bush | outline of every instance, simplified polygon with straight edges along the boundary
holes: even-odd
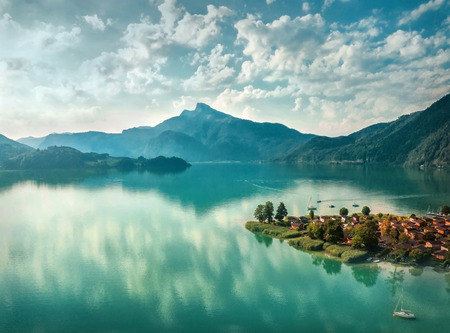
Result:
[[[353,249],[349,249],[349,250],[342,253],[341,258],[344,262],[351,263],[353,263],[361,261],[365,259],[367,255],[368,252],[363,250]]]
[[[245,224],[246,229],[252,232],[257,232],[271,237],[282,238],[292,238],[299,237],[303,234],[299,231],[291,230],[290,228],[271,224],[255,222],[250,221]]]
[[[302,238],[297,238],[289,240],[289,245],[302,248],[302,249],[310,251],[319,251],[323,249],[324,242],[320,240],[315,240],[308,237],[300,237]]]
[[[330,243],[330,245],[326,247],[324,245],[326,252],[332,255],[339,257],[341,257],[343,253],[348,252],[346,251],[352,250],[351,247],[343,245],[331,245]]]

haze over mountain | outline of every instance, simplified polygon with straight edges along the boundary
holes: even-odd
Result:
[[[321,163],[338,162],[381,163],[401,165],[430,165],[434,164],[443,165],[450,165],[450,93],[433,104],[425,110],[402,116],[393,122],[375,124],[353,134],[334,138],[326,137],[316,137],[277,160],[288,163]]]
[[[52,134],[42,138],[23,138],[18,141],[35,148],[44,149],[51,146],[69,146],[84,152],[108,153],[112,156],[126,156],[135,158],[141,156],[149,158],[159,156],[176,156],[191,161],[248,161],[267,160],[286,153],[311,139],[314,135],[304,134],[280,124],[272,123],[259,123],[234,117],[213,109],[205,104],[199,103],[193,111],[185,110],[178,116],[169,119],[154,127],[141,127],[125,130],[119,134],[111,134],[100,132]]]
[[[4,161],[8,159],[24,153],[29,152],[33,150],[33,148],[10,139],[0,134],[0,162]]]

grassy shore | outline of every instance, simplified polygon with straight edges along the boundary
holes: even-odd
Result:
[[[340,259],[345,262],[352,263],[358,262],[363,260],[367,257],[368,251],[355,249],[347,245],[339,245],[327,243],[321,240],[316,239],[312,239],[304,234],[304,232],[292,230],[290,228],[283,226],[279,226],[267,223],[262,223],[249,221],[244,226],[250,231],[276,238],[283,239],[289,239],[288,244],[294,247],[303,249],[309,251],[324,251]]]

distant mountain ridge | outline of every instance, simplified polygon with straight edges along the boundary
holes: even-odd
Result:
[[[327,137],[316,137],[285,155],[275,160],[279,162],[294,163],[340,163],[345,162],[368,163],[382,163],[396,165],[450,165],[450,93],[424,110],[402,116],[395,121],[373,125],[347,136],[333,138]]]
[[[299,146],[315,136],[311,134],[304,134],[280,124],[272,123],[259,123],[234,117],[225,113],[215,110],[203,103],[198,103],[194,111],[184,110],[180,115],[169,119],[154,127],[140,127],[128,129],[119,134],[112,134],[97,132],[51,134],[43,138],[24,138],[17,141],[36,148],[43,149],[53,146],[66,146],[75,148],[83,152],[107,153],[113,156],[122,156],[133,157],[144,156],[148,158],[159,156],[177,156],[189,161],[250,161],[269,160]]]
[[[6,170],[53,170],[76,169],[99,170],[116,169],[124,171],[138,170],[141,171],[147,171],[159,173],[168,173],[181,172],[191,166],[191,165],[182,159],[175,157],[168,158],[160,156],[152,159],[145,159],[143,156],[136,159],[125,157],[112,157],[107,154],[87,153],[83,153],[71,147],[57,147],[53,146],[43,150],[34,150],[8,159],[0,163],[0,168]]]
[[[33,151],[33,148],[10,139],[0,134],[0,162],[4,161],[8,159],[27,152]]]

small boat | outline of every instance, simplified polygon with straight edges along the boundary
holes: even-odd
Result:
[[[321,203],[322,201],[322,199],[321,201],[318,195],[317,203]]]
[[[331,208],[335,208],[335,205],[332,204],[328,207]]]
[[[307,207],[308,212],[309,211],[312,210],[316,210],[317,208],[313,206],[311,200],[312,202],[312,198],[310,198],[309,203]]]
[[[379,263],[381,261],[378,259],[372,261],[375,263]]]
[[[415,315],[411,310],[403,309],[403,291],[402,294],[399,299],[393,313],[394,318],[395,317],[400,317],[406,319],[416,319]],[[401,303],[400,310],[400,311],[397,310],[400,303]]]
[[[356,202],[351,206],[355,207],[359,207],[359,203],[358,205]]]

